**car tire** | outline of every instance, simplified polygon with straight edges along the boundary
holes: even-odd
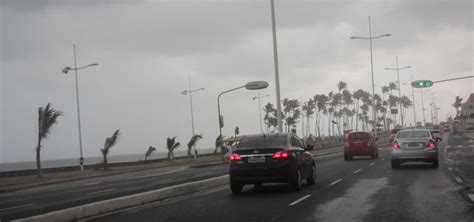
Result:
[[[347,161],[349,160],[349,156],[345,155],[344,156],[344,160]]]
[[[307,178],[306,179],[308,185],[314,185],[316,181],[316,168],[314,162],[311,168],[311,175]]]
[[[400,167],[400,163],[398,162],[399,161],[393,160],[391,162],[391,168],[394,169],[398,169]]]
[[[241,193],[242,191],[243,185],[239,183],[233,182],[231,182],[231,190],[234,195],[237,195]]]
[[[301,190],[302,186],[301,181],[302,181],[302,177],[301,172],[297,167],[296,171],[292,177],[290,184],[291,188],[295,191],[297,191]]]
[[[433,164],[433,168],[438,168],[439,166],[439,160],[437,159],[435,159],[432,164]]]

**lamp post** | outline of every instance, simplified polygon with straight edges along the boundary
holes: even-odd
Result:
[[[272,24],[273,44],[274,63],[275,79],[276,99],[277,116],[278,130],[280,132],[282,132],[282,120],[280,92],[279,74],[278,57],[277,45],[276,28],[275,15],[274,4],[274,0],[271,0],[271,14]]]
[[[263,89],[268,87],[268,83],[265,81],[252,81],[254,82],[249,82],[246,84],[242,86],[237,87],[220,93],[217,98],[218,111],[219,131],[219,136],[222,140],[222,129],[224,125],[223,118],[221,115],[220,108],[220,98],[223,94],[237,90],[245,87],[246,89],[251,90],[256,90]]]
[[[405,69],[411,68],[411,66],[407,66],[400,68],[399,67],[398,60],[398,56],[396,56],[396,68],[385,68],[385,70],[393,70],[397,71],[397,75],[399,91],[399,99],[401,99],[401,88],[399,72],[400,70]],[[402,109],[402,105],[400,101],[399,104],[401,124],[402,128],[404,125],[404,117]]]
[[[415,102],[414,91],[414,87],[407,83],[403,83],[403,85],[410,85],[411,87],[412,94],[413,106],[413,110],[414,122],[414,126],[416,126],[417,119],[416,118],[416,109]],[[411,73],[411,81],[413,81],[413,76]]]
[[[354,36],[349,38],[352,39],[358,39],[369,40],[370,48],[371,68],[372,89],[372,97],[373,99],[375,94],[374,83],[375,85],[374,80],[373,61],[372,44],[372,40],[384,37],[388,37],[392,35],[390,34],[385,34],[374,37],[372,37],[371,28],[371,23],[370,16],[368,17],[369,25],[369,37],[358,37]],[[375,128],[376,124],[375,108],[375,104],[374,102],[372,106],[373,124],[373,128]]]
[[[191,115],[192,129],[192,136],[196,135],[195,134],[194,122],[193,113],[193,106],[192,97],[192,93],[197,91],[204,90],[204,88],[200,88],[198,89],[192,90],[191,85],[191,81],[190,77],[188,78],[189,82],[189,86],[188,90],[183,90],[185,91],[181,92],[184,96],[185,95],[189,94],[190,102],[190,111]],[[198,158],[196,157],[195,146],[193,146],[193,153],[194,159]]]
[[[81,120],[80,117],[80,108],[79,95],[78,78],[77,71],[83,69],[93,66],[97,66],[99,64],[97,63],[93,63],[85,66],[79,67],[77,67],[76,50],[76,46],[74,43],[73,47],[74,55],[74,68],[69,67],[69,66],[62,69],[63,74],[67,74],[69,70],[74,70],[75,74],[76,97],[77,112],[78,124],[79,145],[80,151],[80,156],[79,160],[80,166],[80,170],[83,171],[84,169],[84,162],[82,144]]]
[[[260,128],[262,134],[263,132],[262,120],[261,109],[261,98],[269,97],[269,95],[260,96],[260,92],[258,91],[257,90],[257,95],[256,97],[252,97],[252,100],[258,99],[259,114],[260,124]]]

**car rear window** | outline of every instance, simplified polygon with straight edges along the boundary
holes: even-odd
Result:
[[[396,137],[397,138],[429,138],[430,136],[429,132],[427,131],[421,131],[417,130],[419,131],[399,131]]]
[[[269,136],[265,137],[261,136],[263,137],[255,137],[243,138],[237,147],[237,149],[254,148],[272,148],[282,146],[286,146],[287,144],[287,136]]]
[[[367,139],[369,138],[369,134],[367,133],[352,133],[349,135],[349,139],[353,140],[354,139]]]

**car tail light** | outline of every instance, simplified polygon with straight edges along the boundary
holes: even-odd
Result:
[[[274,153],[272,157],[272,159],[281,159],[288,158],[289,156],[289,152],[287,151],[279,151],[275,153]]]
[[[400,148],[400,144],[396,141],[394,141],[393,143],[392,141],[391,147],[394,149],[399,149]]]
[[[239,154],[233,153],[233,154],[229,156],[229,160],[234,160],[235,161],[242,160],[242,158]]]
[[[432,149],[436,147],[436,141],[432,139],[430,139],[428,143],[426,145],[427,148],[431,148]]]

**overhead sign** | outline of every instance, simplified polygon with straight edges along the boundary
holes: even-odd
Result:
[[[429,80],[416,80],[418,81],[414,81],[411,83],[412,87],[417,88],[427,88],[433,86],[433,81]]]

